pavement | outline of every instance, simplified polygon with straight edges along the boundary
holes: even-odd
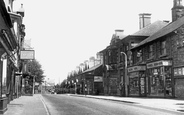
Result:
[[[184,113],[184,100],[171,99],[159,98],[148,98],[126,97],[108,96],[102,96],[84,95],[70,94],[66,94],[69,96],[78,96],[88,98],[93,98],[106,100],[117,101],[126,103],[130,103],[143,106],[155,108],[168,110],[171,111],[175,111]],[[5,115],[50,115],[50,114],[45,103],[41,94],[35,94],[32,96],[22,96],[12,101],[7,105],[8,109],[4,114]]]
[[[47,108],[41,95],[42,94],[35,94],[32,96],[22,96],[18,98],[17,98],[10,102],[7,106],[8,110],[2,115],[49,115],[48,109]]]

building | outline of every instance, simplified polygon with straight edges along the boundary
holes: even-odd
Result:
[[[0,65],[0,86],[1,84],[0,91],[0,114],[3,114],[7,109],[7,104],[12,100],[15,98],[19,97],[21,92],[21,75],[19,74],[21,66],[19,58],[20,53],[21,41],[22,41],[25,34],[24,33],[23,31],[22,33],[20,32],[24,29],[21,29],[22,25],[22,16],[12,10],[13,8],[13,0],[4,0],[6,1],[0,0],[0,58],[1,56]]]
[[[127,66],[132,66],[131,51],[129,50],[133,47],[134,47],[142,41],[150,36],[168,24],[167,22],[163,21],[157,21],[153,23],[152,24],[150,19],[151,14],[147,13],[141,13],[143,14],[139,14],[140,20],[140,30],[136,32],[131,35],[128,35],[126,36],[121,33],[122,34],[116,34],[119,32],[124,32],[121,30],[116,30],[115,33],[112,38],[110,45],[105,49],[101,51],[103,54],[104,59],[103,61],[104,63],[103,64],[105,69],[103,79],[104,77],[104,90],[105,94],[110,95],[116,95],[127,96],[128,94],[129,80],[127,76]]]
[[[144,96],[165,97],[172,97],[183,98],[184,96],[184,79],[183,75],[184,75],[183,69],[184,65],[184,51],[183,44],[184,38],[183,34],[184,26],[184,16],[183,18],[184,12],[184,8],[181,0],[173,0],[174,2],[172,10],[172,22],[155,33],[131,49],[132,53],[133,60],[133,66],[128,68],[129,76],[130,81],[129,82],[132,87],[135,87],[134,90],[137,90],[137,96],[141,96],[143,94]],[[130,87],[130,91],[131,93],[131,89]],[[133,75],[133,80],[132,78]]]

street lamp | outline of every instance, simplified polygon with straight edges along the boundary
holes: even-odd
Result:
[[[35,87],[35,75],[33,75],[33,85],[32,92],[34,96],[35,91],[34,93]]]
[[[125,70],[124,74],[125,72],[124,77],[122,76],[121,80],[122,84],[124,81],[125,89],[125,96],[128,96],[128,86],[129,82],[128,84],[127,70],[127,56],[125,52],[119,52],[124,55],[125,59],[124,65],[125,63],[125,67],[124,70]]]
[[[76,79],[75,86],[75,94],[77,94],[77,87],[78,79]]]

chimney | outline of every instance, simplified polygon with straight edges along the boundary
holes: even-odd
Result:
[[[184,15],[184,6],[182,4],[182,0],[173,0],[173,4],[172,13],[172,21],[176,21],[176,20]]]
[[[23,4],[21,4],[21,9],[20,7],[18,12],[17,10],[17,14],[20,14],[23,18],[24,16],[25,11],[23,7]]]
[[[151,24],[151,14],[149,13],[142,13],[140,14],[139,15],[139,28],[141,29],[145,27],[150,24]]]
[[[115,35],[118,37],[122,36],[124,33],[123,34],[124,30],[117,29],[116,31],[115,29]]]

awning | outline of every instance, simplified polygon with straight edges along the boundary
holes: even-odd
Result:
[[[102,74],[102,64],[99,64],[95,66],[91,68],[90,68],[82,73],[82,74],[86,74],[93,75]]]

